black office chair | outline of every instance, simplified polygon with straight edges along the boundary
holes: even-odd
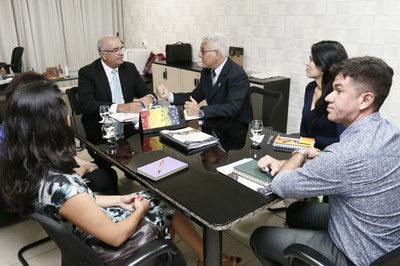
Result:
[[[11,63],[9,64],[2,62],[0,62],[0,68],[4,67],[6,71],[7,74],[10,74],[10,67],[14,73],[18,73],[21,72],[22,66],[22,57],[24,50],[24,48],[22,47],[15,47],[13,50],[12,54]]]
[[[71,115],[74,116],[81,115],[82,113],[79,103],[79,88],[76,86],[66,90],[66,94],[67,94],[71,109]],[[76,147],[77,151],[81,151],[85,149],[85,146],[81,141],[80,144]]]
[[[269,127],[273,128],[274,122],[277,116],[277,112],[278,108],[282,103],[283,99],[283,96],[281,92],[260,88],[261,87],[251,86],[249,89],[252,95],[257,94],[262,95],[261,100],[257,100],[256,98],[252,97],[253,99],[252,104],[253,102],[253,111],[254,119],[262,119],[264,127]],[[258,108],[262,107],[261,110]]]
[[[304,262],[300,265],[304,265],[317,266],[334,266],[335,264],[330,261],[324,256],[320,253],[312,248],[305,245],[296,243],[289,246],[284,250],[285,258],[289,259],[289,265],[297,265],[298,262]],[[400,265],[400,247],[399,247],[382,256],[371,263],[370,266],[395,266]]]
[[[76,85],[75,87],[72,87],[66,90],[66,93],[68,97],[71,108],[72,114],[73,116],[82,114],[82,112],[79,105],[79,89]]]
[[[29,218],[38,221],[49,236],[57,245],[60,248],[63,266],[81,265],[92,266],[100,266],[104,264],[92,248],[85,243],[61,224],[44,215],[35,213],[29,215]],[[137,250],[128,258],[124,262],[118,265],[149,265],[148,262],[152,265],[171,265],[172,262],[177,263],[180,265],[186,265],[184,258],[172,241],[163,239],[158,239],[144,245]],[[20,261],[24,266],[29,266],[23,256],[24,248],[18,252],[18,257]]]

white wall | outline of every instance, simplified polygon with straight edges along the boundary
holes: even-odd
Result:
[[[305,64],[312,44],[323,39],[330,39],[339,41],[344,45],[350,56],[372,55],[383,58],[395,71],[394,82],[389,96],[381,110],[382,115],[400,127],[400,59],[400,2],[394,0],[252,0],[129,0],[123,0],[124,39],[128,47],[140,47],[145,39],[148,43],[148,48],[157,53],[165,51],[165,44],[178,41],[191,42],[193,49],[194,61],[197,57],[201,38],[206,33],[212,31],[224,32],[229,38],[232,46],[244,47],[245,61],[245,69],[258,71],[291,78],[291,89],[289,107],[288,132],[298,132],[303,101],[304,88],[310,80],[305,77]]]

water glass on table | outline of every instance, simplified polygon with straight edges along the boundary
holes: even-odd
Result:
[[[105,120],[109,117],[110,113],[109,106],[107,105],[101,105],[99,108],[99,113],[102,118],[102,120],[98,122],[100,123],[104,123]]]
[[[252,120],[251,122],[250,129],[252,134],[252,138],[251,138],[253,142],[252,145],[257,146],[261,143],[262,139],[263,126],[263,122],[260,120]]]
[[[117,150],[116,135],[117,128],[117,124],[118,122],[111,118],[106,118],[103,123],[103,125],[102,127],[105,132],[105,135],[103,135],[103,138],[107,139],[106,150],[107,153],[110,154],[116,154]]]

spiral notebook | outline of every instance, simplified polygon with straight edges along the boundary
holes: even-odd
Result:
[[[268,196],[272,194],[271,185],[270,187],[271,182],[263,182],[264,184],[267,183],[267,185],[262,185],[244,177],[244,176],[248,177],[249,176],[243,174],[243,176],[238,174],[233,174],[233,168],[240,165],[244,164],[248,162],[253,161],[251,164],[251,169],[256,169],[253,167],[259,167],[253,163],[255,162],[257,163],[254,159],[250,158],[245,158],[238,161],[231,163],[227,165],[221,166],[217,168],[217,171],[225,175],[239,183],[263,195],[264,196]],[[264,172],[263,175],[267,175]]]
[[[268,187],[272,181],[273,177],[270,175],[264,172],[258,167],[258,163],[256,160],[252,159],[251,160],[242,164],[233,167],[233,178],[235,178],[235,175],[242,177],[265,187]]]

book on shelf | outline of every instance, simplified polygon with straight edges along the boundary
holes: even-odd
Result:
[[[177,145],[187,151],[204,147],[208,147],[213,146],[218,144],[219,139],[212,135],[205,133],[200,130],[189,127],[184,127],[186,128],[171,130],[160,130],[160,137],[169,141]]]
[[[163,158],[148,164],[142,166],[137,169],[137,172],[142,175],[154,181],[157,181],[162,179],[173,174],[182,170],[188,168],[188,163],[181,161],[169,156],[167,156]]]
[[[217,171],[229,177],[251,189],[265,196],[272,194],[272,191],[270,187],[273,177],[267,174],[259,169],[257,161],[251,158],[246,158],[224,166],[218,167]]]
[[[301,148],[305,148],[314,147],[315,142],[314,138],[302,137],[295,137],[282,134],[279,134],[274,141],[273,146],[274,150],[281,151],[291,152],[297,149]]]

